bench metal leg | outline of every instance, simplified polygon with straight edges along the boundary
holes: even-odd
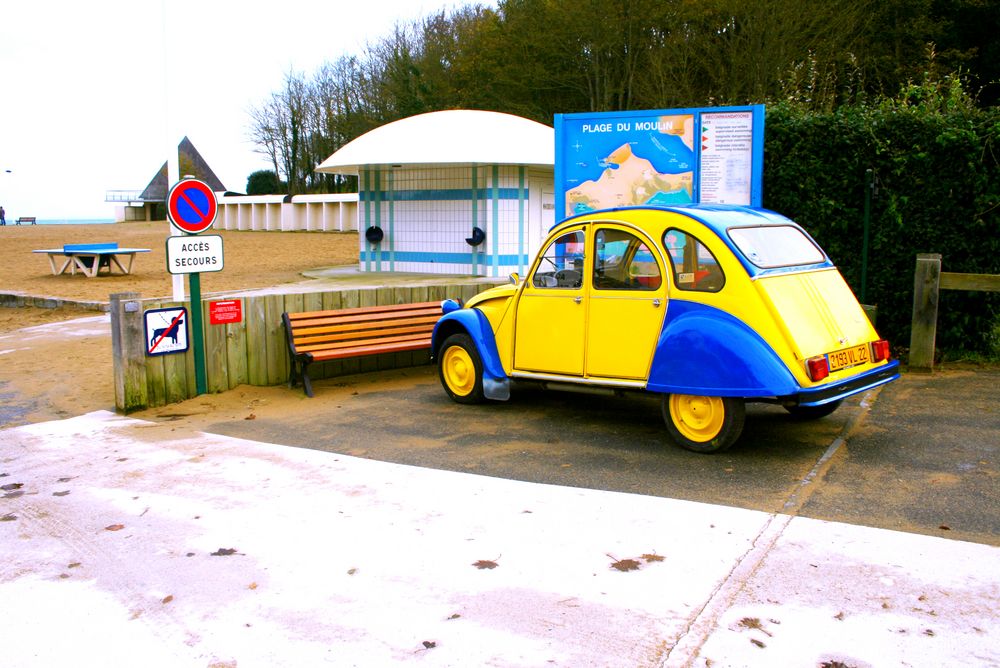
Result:
[[[304,360],[299,359],[294,356],[291,358],[289,381],[288,382],[290,388],[294,388],[301,378],[303,386],[306,395],[310,397],[314,396],[310,378],[309,377],[307,369],[309,362]]]
[[[290,366],[289,386],[294,387],[297,383],[298,379],[302,379],[305,394],[310,397],[314,397],[311,381],[308,375],[308,366],[311,362],[311,355],[296,353],[294,348],[291,323],[287,313],[282,313],[282,323],[286,336],[286,341],[288,345],[290,354]]]

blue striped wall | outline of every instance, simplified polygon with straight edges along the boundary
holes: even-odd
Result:
[[[526,167],[507,165],[466,165],[430,167],[369,167],[361,170],[359,182],[359,204],[360,230],[359,267],[366,272],[397,271],[460,274],[499,277],[514,271],[524,273],[529,262],[526,237],[530,217]],[[378,244],[369,244],[363,231],[372,225],[383,229],[384,239]],[[464,241],[472,235],[473,226],[486,231],[486,241],[474,249]]]

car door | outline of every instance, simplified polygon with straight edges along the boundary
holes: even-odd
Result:
[[[637,230],[610,224],[596,224],[592,236],[593,272],[589,297],[588,328],[585,347],[585,371],[587,376],[617,379],[646,379],[667,307],[667,294],[663,260],[653,241]]]
[[[514,344],[514,369],[521,371],[567,375],[583,375],[586,312],[584,279],[586,228],[581,226],[564,232],[550,242],[540,254],[516,305]]]

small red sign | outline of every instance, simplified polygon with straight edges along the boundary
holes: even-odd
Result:
[[[214,325],[234,323],[242,322],[242,304],[241,300],[224,300],[222,301],[209,301],[209,308],[210,324]]]

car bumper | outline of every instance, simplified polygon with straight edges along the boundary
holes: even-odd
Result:
[[[804,389],[795,395],[778,398],[784,403],[802,406],[817,406],[840,400],[890,382],[899,378],[899,363],[896,359],[873,370],[838,382],[809,389]]]

